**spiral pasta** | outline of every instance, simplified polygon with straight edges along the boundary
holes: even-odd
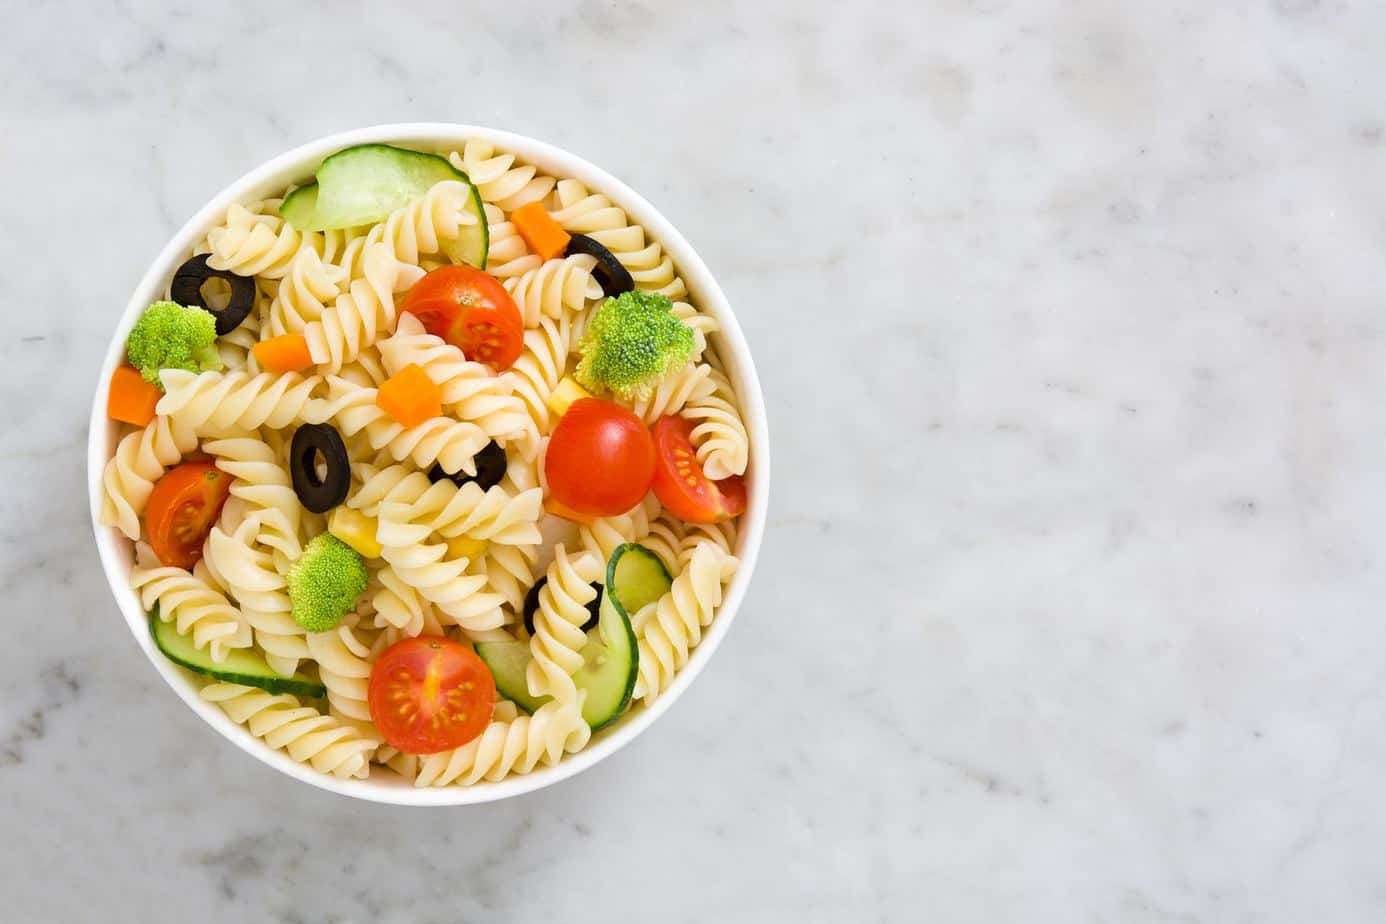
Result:
[[[642,542],[650,533],[652,517],[658,515],[660,506],[657,498],[651,493],[630,511],[621,515],[599,518],[579,525],[579,542],[583,549],[591,553],[602,563],[608,562],[616,548],[625,543]]]
[[[592,734],[577,705],[551,702],[541,707],[531,716],[520,715],[507,721],[493,720],[478,738],[455,750],[417,757],[415,786],[472,785],[482,780],[497,781],[512,773],[527,774],[541,764],[548,766],[555,764],[566,753],[576,752],[586,745]]]
[[[388,564],[376,573],[373,588],[368,588],[370,605],[374,611],[375,624],[377,628],[394,628],[404,636],[415,637],[422,634],[442,634],[442,623],[432,605],[421,593]]]
[[[256,548],[256,537],[261,531],[261,513],[246,517],[236,526],[231,501],[220,522],[211,530],[206,541],[203,560],[216,580],[239,605],[242,618],[252,628],[254,641],[264,652],[267,664],[280,676],[290,676],[297,670],[300,661],[310,656],[303,629],[291,617],[292,608],[284,577],[276,567],[270,554]]]
[[[475,481],[458,486],[448,479],[423,486],[425,481],[412,480],[409,491],[397,487],[379,508],[379,537],[383,544],[387,534],[391,544],[400,545],[424,541],[432,532],[447,538],[465,536],[497,544],[524,545],[538,543],[541,538],[537,523],[542,513],[542,492],[537,487],[511,495],[501,484],[484,491]]]
[[[632,411],[647,424],[652,425],[662,417],[680,412],[690,402],[704,400],[714,393],[717,384],[712,380],[713,369],[704,362],[685,366],[671,373],[660,381],[648,397],[630,403]]]
[[[528,446],[537,447],[538,434],[521,397],[513,395],[514,381],[509,375],[496,376],[487,366],[467,360],[458,348],[427,332],[420,321],[412,313],[400,316],[395,334],[378,342],[385,369],[393,376],[410,364],[417,364],[440,389],[444,413],[475,424],[491,439],[502,443],[522,437]]]
[[[516,165],[516,158],[509,154],[497,154],[493,146],[477,139],[467,141],[461,152],[452,152],[448,158],[455,168],[463,171],[478,189],[484,202],[494,203],[507,212],[534,201],[542,200],[555,186],[554,178],[542,175],[535,166]]]
[[[271,748],[284,750],[296,761],[307,763],[317,770],[341,778],[363,778],[368,776],[370,761],[378,743],[348,722],[323,714],[288,694],[271,694],[257,688],[215,681],[199,691],[204,700],[215,703],[237,724],[245,725],[252,735],[265,741]]]
[[[586,605],[598,596],[591,584],[600,580],[603,572],[601,560],[585,550],[570,558],[561,544],[555,548],[555,559],[546,572],[547,581],[539,593],[538,606],[534,615],[534,633],[530,640],[532,659],[528,666],[526,677],[530,694],[537,697],[547,695],[564,704],[577,702],[580,697],[571,675],[583,665],[581,650],[586,643],[586,635],[582,628],[590,616]]]
[[[309,323],[320,321],[323,314],[345,290],[349,277],[349,270],[325,260],[313,248],[303,248],[295,255],[268,308],[267,336],[277,336],[292,333],[302,333]]]
[[[377,389],[358,386],[337,376],[328,376],[328,397],[309,402],[303,413],[304,420],[314,423],[334,420],[344,436],[351,437],[363,431],[374,451],[385,450],[397,461],[411,460],[416,466],[427,469],[437,462],[448,472],[462,471],[475,475],[474,457],[490,440],[485,431],[475,423],[442,417],[435,417],[417,426],[406,428],[391,418],[377,403]]]
[[[129,433],[121,438],[112,457],[103,470],[103,498],[99,521],[104,525],[116,526],[128,539],[139,540],[141,533],[141,518],[154,484],[167,468],[179,462],[183,455],[197,448],[197,437],[193,428],[166,415],[160,415],[143,428]]]
[[[531,433],[541,435],[549,433],[552,416],[547,402],[564,374],[574,338],[572,324],[568,314],[564,313],[559,319],[541,318],[537,327],[526,330],[524,337],[524,349],[510,370],[516,396],[520,398],[532,421]]]
[[[362,257],[361,275],[350,280],[345,291],[339,294],[330,307],[324,309],[318,318],[305,324],[303,331],[312,361],[329,372],[335,372],[355,359],[395,322],[394,292],[408,289],[423,273],[418,267],[399,262],[384,244],[366,244]]]
[[[514,612],[520,612],[526,594],[533,581],[533,569],[538,557],[536,544],[510,545],[491,544],[485,552],[470,563],[468,573],[485,576],[487,590],[500,596],[506,605]]]
[[[684,666],[691,650],[700,641],[703,628],[709,625],[722,598],[723,584],[734,574],[738,561],[713,542],[703,542],[696,547],[670,589],[657,603],[653,612],[633,621],[641,623],[638,629],[638,673],[634,693],[635,699],[653,700],[670,684],[676,672]]]
[[[242,276],[257,276],[277,280],[286,274],[293,259],[303,245],[322,247],[321,240],[311,233],[301,234],[277,215],[280,199],[269,199],[250,207],[234,203],[229,207],[224,223],[208,233],[206,241],[210,252],[207,265],[218,270],[229,271]]]
[[[213,457],[214,464],[235,479],[230,489],[231,495],[244,499],[259,516],[261,527],[257,539],[274,550],[280,571],[301,554],[298,532],[304,510],[292,485],[289,473],[277,457],[274,447],[257,436],[246,433],[203,443],[202,449]]]
[[[543,317],[560,318],[566,311],[581,312],[589,301],[603,297],[602,289],[591,272],[596,263],[595,258],[583,253],[567,257],[551,259],[517,276],[504,280],[503,285],[512,296],[520,310],[525,328],[536,328]]]
[[[213,661],[223,661],[231,649],[250,647],[253,640],[251,630],[237,609],[224,596],[205,581],[180,568],[161,566],[149,545],[140,542],[136,550],[136,561],[130,576],[131,587],[140,595],[142,606],[151,611],[157,604],[159,618],[165,622],[174,622],[179,635],[191,635],[195,647],[207,649]]]
[[[610,250],[630,273],[638,289],[662,293],[676,303],[688,296],[686,286],[678,275],[671,258],[657,241],[647,240],[644,228],[629,221],[625,212],[604,195],[591,193],[577,180],[563,180],[557,184],[553,198],[552,217],[570,232],[586,234]]]
[[[501,209],[487,202],[483,208],[488,221],[489,237],[488,253],[485,270],[497,279],[506,280],[542,265],[543,261],[539,256],[530,252],[526,243],[514,225],[507,220]]]
[[[749,454],[749,437],[735,402],[735,394],[725,373],[712,369],[706,381],[712,384],[711,390],[695,389],[690,393],[681,411],[681,416],[696,421],[691,436],[698,460],[708,478],[719,480],[746,472]]]
[[[307,650],[318,665],[320,678],[327,690],[327,697],[332,708],[345,717],[358,721],[369,722],[371,718],[367,700],[370,674],[375,653],[368,642],[359,637],[355,628],[345,624],[324,632],[307,633]]]
[[[256,429],[261,426],[283,428],[299,417],[313,390],[321,380],[317,377],[304,378],[296,373],[277,375],[266,373],[255,375],[240,370],[194,373],[177,369],[166,369],[161,375],[166,391],[156,407],[157,412],[199,433],[221,433]]]

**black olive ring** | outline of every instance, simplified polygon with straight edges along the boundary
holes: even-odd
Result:
[[[501,482],[507,472],[507,459],[504,449],[494,441],[490,441],[472,460],[477,474],[469,475],[464,472],[450,473],[445,471],[440,464],[435,464],[428,472],[429,481],[435,483],[445,479],[450,480],[460,487],[470,482],[476,482],[483,491],[488,490]]]
[[[350,462],[343,439],[333,426],[325,424],[306,424],[299,427],[292,439],[289,466],[294,490],[304,507],[313,513],[326,513],[346,499],[350,484]],[[319,454],[326,463],[326,476],[319,477],[316,461]]]
[[[170,288],[170,294],[173,301],[186,307],[200,307],[212,314],[216,323],[215,331],[218,336],[223,336],[238,327],[254,307],[256,291],[254,279],[209,267],[207,253],[189,259],[175,272]],[[231,296],[228,304],[219,310],[206,305],[201,290],[202,285],[211,278],[224,279],[231,286]]]
[[[572,234],[565,252],[565,256],[584,254],[592,256],[597,260],[592,272],[607,297],[614,297],[635,289],[635,284],[631,275],[615,256],[601,243],[583,234]]]

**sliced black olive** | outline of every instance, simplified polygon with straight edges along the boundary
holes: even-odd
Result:
[[[599,242],[583,234],[572,234],[564,255],[586,254],[595,257],[597,262],[592,272],[599,283],[605,296],[614,297],[635,288],[635,284],[630,274],[615,256]]]
[[[220,336],[232,332],[247,316],[255,305],[256,286],[253,278],[209,267],[207,254],[192,257],[175,272],[169,292],[173,301],[186,307],[200,307],[212,314],[216,321],[216,333]],[[212,307],[203,293],[204,284],[213,279],[223,280],[230,288],[229,302],[221,308]]]
[[[475,482],[484,490],[488,490],[501,482],[507,470],[507,459],[504,449],[492,440],[473,459],[477,475],[469,475],[463,472],[448,473],[437,463],[429,470],[428,476],[432,483],[447,479],[451,480],[460,487],[469,482]]]
[[[538,607],[540,590],[547,584],[547,576],[540,579],[527,593],[523,603],[523,622],[528,633],[532,636],[535,630],[534,623],[534,615]],[[586,607],[590,615],[588,619],[581,627],[583,632],[589,631],[598,624],[603,592],[603,588],[601,584],[594,582],[590,586],[597,592],[596,596]]]
[[[350,462],[343,439],[333,426],[325,424],[305,424],[299,427],[292,439],[289,466],[294,489],[304,508],[316,513],[325,513],[346,500],[350,483]],[[319,458],[325,464],[326,474],[320,478],[318,471]]]

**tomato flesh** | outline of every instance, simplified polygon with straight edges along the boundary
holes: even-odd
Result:
[[[431,754],[459,747],[479,736],[489,724],[498,697],[493,677],[483,661],[468,647],[445,637],[422,636],[402,640],[387,648],[372,667],[368,689],[368,704],[372,719],[388,744],[410,754]]]
[[[513,299],[499,282],[483,271],[463,266],[444,266],[429,272],[412,287],[406,295],[402,310],[415,315],[428,332],[459,348],[469,360],[485,363],[500,371],[509,368],[522,352],[524,331],[522,317]]]
[[[655,449],[645,424],[629,410],[604,399],[582,398],[572,404],[560,419],[551,436],[545,460],[545,472],[552,498],[561,505],[579,514],[597,517],[623,514],[639,503],[648,491],[655,474]]]
[[[743,477],[735,476],[717,482],[706,477],[691,441],[693,421],[676,415],[668,415],[656,422],[653,433],[657,462],[653,483],[653,490],[663,506],[680,519],[697,523],[716,523],[741,514],[747,507],[747,496]]]
[[[229,495],[233,478],[208,462],[187,462],[169,470],[153,486],[145,512],[145,523],[149,544],[162,564],[190,570],[202,556],[204,543]]]

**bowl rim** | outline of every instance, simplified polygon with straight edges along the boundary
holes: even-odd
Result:
[[[170,689],[212,728],[243,751],[292,778],[338,795],[387,804],[425,806],[477,804],[503,799],[542,789],[577,775],[629,744],[673,705],[706,666],[728,632],[749,586],[766,526],[770,472],[769,442],[764,398],[748,344],[720,286],[696,251],[663,214],[632,188],[579,155],[531,137],[484,126],[442,122],[386,123],[330,134],[292,148],[253,168],[212,197],[168,240],[136,286],[107,346],[91,409],[88,437],[89,513],[104,574],[135,641]],[[117,529],[99,524],[104,468],[114,449],[116,426],[105,414],[110,376],[123,357],[123,342],[140,311],[161,294],[166,280],[203,233],[221,219],[230,203],[257,200],[309,176],[326,154],[351,145],[372,142],[459,148],[468,139],[480,139],[556,177],[576,179],[595,192],[607,195],[669,253],[700,310],[719,321],[718,349],[738,394],[751,445],[753,478],[749,479],[749,505],[739,524],[737,550],[741,564],[726,591],[717,616],[667,690],[650,705],[641,707],[595,737],[582,751],[565,755],[556,765],[471,786],[417,787],[402,779],[339,779],[295,760],[257,739],[212,703],[202,700],[189,676],[157,651],[147,630],[147,616],[129,583],[130,543]]]

